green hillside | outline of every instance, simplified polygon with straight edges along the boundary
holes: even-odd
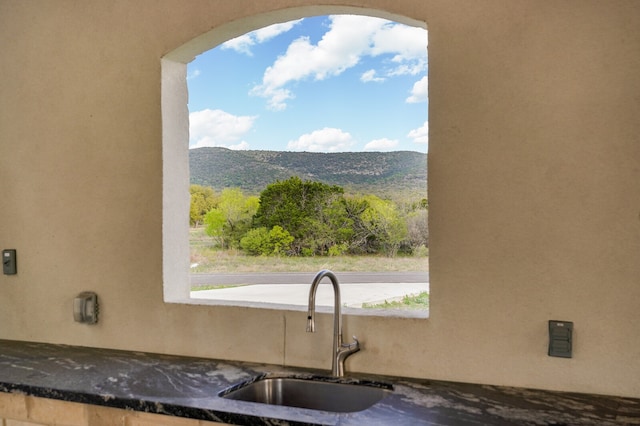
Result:
[[[292,176],[297,176],[304,180],[313,180],[343,187],[347,193],[357,194],[370,193],[385,198],[401,199],[408,198],[426,198],[427,174],[427,155],[413,151],[326,153],[266,151],[238,151],[215,147],[189,150],[190,162],[191,183],[213,187],[217,191],[230,187],[240,187],[245,193],[258,195],[268,184],[278,180],[285,180]]]

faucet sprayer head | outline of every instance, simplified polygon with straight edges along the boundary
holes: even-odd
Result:
[[[310,314],[307,319],[307,324],[306,331],[309,332],[315,332],[315,323],[314,319]]]

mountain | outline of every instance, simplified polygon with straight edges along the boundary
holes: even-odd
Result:
[[[242,151],[216,147],[193,149],[189,151],[191,183],[212,187],[217,191],[230,187],[239,187],[247,194],[257,195],[269,184],[278,180],[285,180],[292,176],[297,176],[304,180],[313,180],[343,187],[346,193],[355,194],[374,194],[383,198],[402,199],[407,197],[420,199],[426,198],[427,176],[427,154],[409,151],[324,153],[278,151]]]

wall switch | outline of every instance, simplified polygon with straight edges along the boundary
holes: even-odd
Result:
[[[549,321],[549,344],[548,355],[550,356],[568,358],[572,358],[572,343],[573,339],[572,335],[573,327],[573,323],[565,321]]]
[[[6,275],[13,275],[17,274],[17,270],[16,249],[6,249],[2,251],[3,273]]]

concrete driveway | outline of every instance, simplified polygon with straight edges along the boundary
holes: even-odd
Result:
[[[191,298],[231,301],[243,301],[307,306],[310,283],[308,284],[256,284],[209,290],[195,291],[191,292]],[[429,282],[420,283],[347,283],[341,284],[341,297],[343,306],[362,308],[362,303],[383,303],[387,301],[401,300],[404,295],[414,295],[429,290]],[[323,281],[318,288],[316,302],[318,306],[334,306],[334,296],[332,287],[329,282]]]

